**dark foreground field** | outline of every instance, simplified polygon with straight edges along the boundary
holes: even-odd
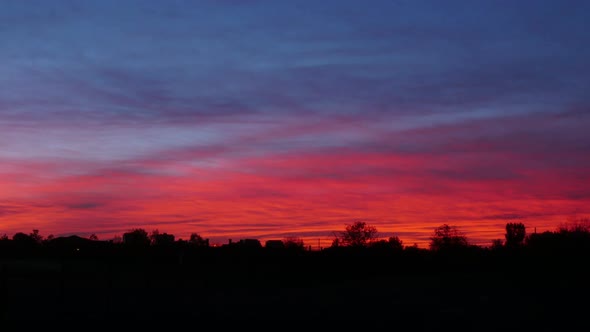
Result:
[[[561,257],[468,255],[464,257],[424,255],[381,255],[350,253],[333,254],[311,253],[292,255],[265,253],[209,254],[179,259],[173,257],[61,258],[22,257],[1,260],[0,317],[4,326],[28,326],[35,324],[50,326],[120,327],[126,324],[137,327],[173,326],[181,325],[193,330],[234,328],[315,329],[320,328],[358,330],[381,328],[389,330],[462,330],[485,331],[520,330],[562,330],[588,331],[590,275],[586,268],[588,261],[582,257],[565,259]]]

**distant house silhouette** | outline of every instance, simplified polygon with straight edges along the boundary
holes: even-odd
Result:
[[[46,243],[48,249],[53,250],[59,252],[63,254],[77,254],[75,253],[83,254],[97,251],[106,249],[110,244],[108,241],[104,241],[92,240],[75,235],[64,237],[56,237]]]
[[[262,248],[261,242],[257,239],[242,239],[237,242],[233,242],[230,238],[228,242],[228,243],[221,246],[223,247],[230,248],[251,249],[255,249]]]
[[[76,235],[70,235],[72,236],[62,237],[55,237],[48,242],[54,246],[61,245],[83,245],[89,242],[93,241]]]
[[[261,248],[262,246],[259,240],[257,239],[243,239],[239,241],[238,245],[242,246],[240,247],[251,248]]]

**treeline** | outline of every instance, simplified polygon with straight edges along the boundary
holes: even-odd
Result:
[[[590,229],[588,220],[577,220],[545,233],[528,233],[523,223],[506,223],[503,238],[494,240],[488,247],[473,245],[460,229],[452,225],[442,225],[433,229],[428,249],[405,244],[396,236],[381,238],[376,227],[363,222],[356,222],[335,233],[332,245],[322,250],[309,250],[301,239],[296,237],[262,242],[255,239],[244,239],[213,247],[207,239],[193,233],[186,241],[164,232],[132,229],[116,239],[102,241],[95,236],[44,237],[37,231],[1,237],[0,246],[0,321],[55,323],[66,326],[76,320],[88,324],[104,323],[109,328],[127,322],[136,330],[141,323],[151,326],[158,321],[169,327],[170,322],[187,322],[196,326],[226,326],[227,322],[259,326],[320,326],[348,330],[353,322],[359,322],[359,331],[396,327],[432,331],[465,329],[483,331],[514,330],[588,331],[586,301],[590,298],[588,260],[590,253]]]
[[[477,251],[501,251],[532,250],[548,254],[563,252],[590,252],[590,219],[576,219],[559,226],[556,230],[529,234],[523,223],[511,222],[505,225],[504,239],[494,239],[488,248],[472,244],[467,236],[455,226],[444,224],[434,229],[427,249],[418,248],[416,244],[407,246],[396,236],[381,238],[376,227],[361,221],[348,225],[342,232],[335,232],[331,246],[322,250],[328,252],[342,252],[365,251],[386,253],[419,252],[441,253]],[[169,253],[200,252],[216,250],[226,252],[260,252],[265,251],[299,253],[311,252],[311,246],[306,246],[300,237],[290,237],[279,240],[269,240],[263,243],[257,239],[243,239],[218,246],[211,246],[209,240],[196,233],[191,234],[188,240],[178,239],[172,234],[154,230],[149,233],[144,229],[136,228],[107,241],[101,241],[94,233],[86,238],[74,235],[66,237],[43,236],[37,229],[28,234],[20,232],[15,234],[10,238],[5,234],[0,237],[0,257],[40,254],[75,256],[104,255],[123,253],[138,255],[144,253],[165,252]]]

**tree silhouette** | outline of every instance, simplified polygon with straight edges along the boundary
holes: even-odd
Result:
[[[154,230],[153,230],[150,236],[151,244],[157,246],[168,246],[173,244],[175,239],[175,235],[164,233],[160,233],[158,229]]]
[[[9,239],[8,235],[6,234],[4,234],[0,236],[0,241],[8,241]]]
[[[397,236],[391,236],[393,237],[389,237],[388,242],[389,246],[394,250],[403,250],[403,241]]]
[[[559,226],[557,231],[560,233],[590,233],[590,218],[582,218],[576,219],[571,217],[566,223]]]
[[[35,246],[39,244],[32,236],[21,232],[18,232],[13,235],[12,241],[18,246],[24,248],[30,248]]]
[[[336,248],[340,247],[340,241],[339,237],[336,236],[332,241],[331,246],[331,248]]]
[[[403,242],[397,236],[393,236],[386,240],[384,239],[370,243],[370,247],[376,249],[383,250],[387,250],[402,251],[403,249]]]
[[[281,242],[283,242],[286,249],[293,250],[304,250],[304,243],[302,239],[298,237],[292,236],[291,237],[287,237]]]
[[[493,242],[492,243],[491,248],[494,249],[499,249],[503,247],[503,240],[501,239],[495,239],[491,241]]]
[[[209,245],[209,241],[208,239],[204,239],[203,237],[196,233],[192,233],[190,236],[188,243],[193,246],[200,247],[208,247]]]
[[[376,227],[369,225],[365,222],[357,221],[351,225],[347,225],[345,231],[340,233],[340,237],[342,244],[346,246],[359,247],[365,247],[370,243],[376,240],[378,236],[378,232]]]
[[[506,243],[505,243],[507,247],[517,247],[522,245],[524,240],[526,236],[526,226],[522,223],[506,223],[506,231],[505,235]]]
[[[31,239],[32,239],[37,243],[39,244],[42,243],[43,239],[43,237],[44,236],[40,235],[39,230],[35,229],[29,235]]]
[[[89,239],[93,241],[97,241],[99,240],[96,234],[94,234],[94,233],[90,235],[89,238]]]
[[[139,228],[135,229],[133,229],[129,232],[123,234],[123,243],[126,245],[139,247],[144,246],[149,246],[150,242],[150,239],[147,232],[143,229]]]
[[[564,224],[562,224],[558,227],[556,232],[551,233],[551,238],[545,238],[545,246],[550,247],[554,250],[560,250],[578,254],[583,253],[590,253],[590,219],[586,218],[571,218]],[[536,241],[537,243],[542,241]]]
[[[466,236],[459,232],[456,226],[451,226],[444,224],[434,229],[434,234],[431,238],[430,249],[435,251],[448,249],[459,248],[468,246],[468,242]]]

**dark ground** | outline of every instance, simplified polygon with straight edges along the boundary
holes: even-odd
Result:
[[[3,326],[16,328],[35,325],[50,326],[120,327],[128,324],[133,327],[186,326],[192,330],[242,328],[361,330],[373,329],[498,331],[513,330],[588,331],[590,272],[586,268],[588,262],[585,258],[537,257],[445,257],[417,256],[325,255],[318,253],[302,255],[209,255],[184,258],[182,264],[172,256],[164,259],[112,258],[22,258],[0,259],[0,320]]]

